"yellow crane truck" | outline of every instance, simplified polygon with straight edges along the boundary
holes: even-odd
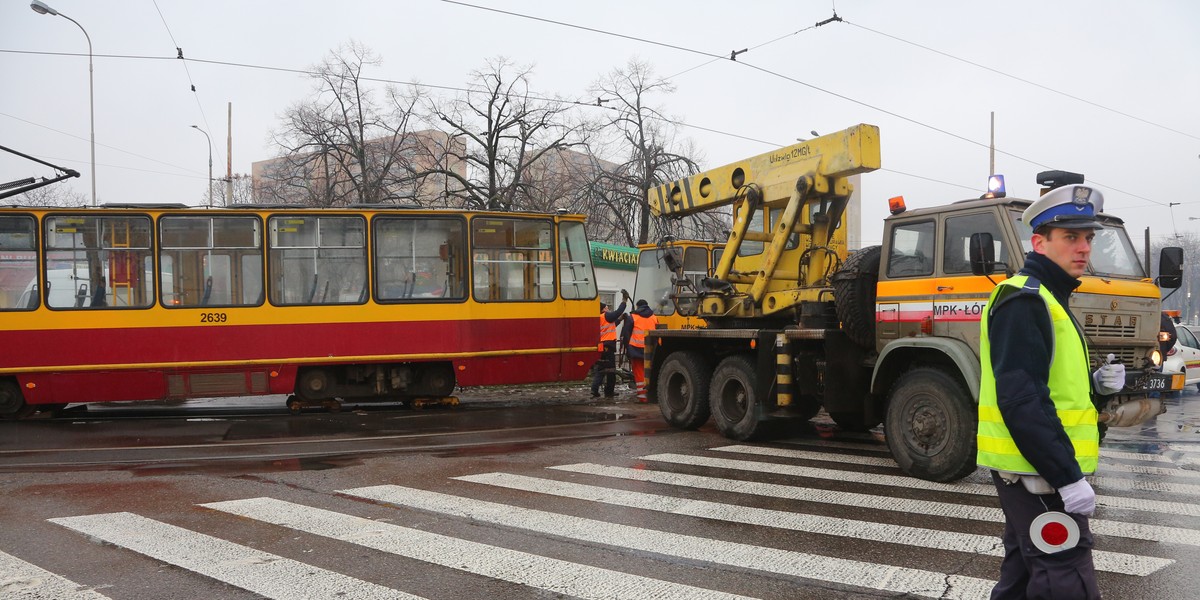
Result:
[[[880,168],[879,129],[861,125],[703,172],[648,191],[650,211],[663,219],[733,206],[732,229],[713,273],[707,277],[684,276],[682,253],[672,254],[669,242],[662,258],[679,273],[669,294],[679,315],[704,318],[707,328],[659,329],[648,335],[647,386],[667,422],[678,428],[698,428],[712,417],[721,434],[738,441],[786,435],[789,425],[812,418],[823,408],[842,429],[865,430],[882,423],[891,454],[906,474],[933,481],[956,481],[975,469],[976,404],[980,379],[979,320],[994,285],[1019,270],[1030,247],[1030,231],[1020,214],[1032,201],[1005,197],[974,199],[909,211],[897,197],[884,224],[883,244],[848,253],[845,220],[852,176]],[[1126,366],[1126,387],[1101,407],[1101,420],[1112,426],[1133,426],[1163,412],[1156,392],[1182,389],[1182,376],[1161,373],[1157,340],[1160,323],[1160,288],[1179,287],[1183,250],[1164,248],[1158,286],[1142,266],[1120,219],[1102,213],[1087,274],[1071,300],[1071,312],[1087,338],[1093,369],[1111,354]],[[1046,183],[1069,174],[1048,171]]]

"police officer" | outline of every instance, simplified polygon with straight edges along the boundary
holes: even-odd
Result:
[[[631,314],[633,323],[632,333],[627,348],[635,383],[638,402],[648,402],[646,387],[644,367],[645,348],[646,342],[645,338],[647,333],[657,328],[657,317],[646,300],[640,298]]]
[[[622,321],[626,308],[626,302],[630,299],[626,290],[621,289],[623,300],[616,310],[608,311],[608,305],[602,301],[600,302],[599,341],[600,358],[595,367],[595,373],[591,386],[591,394],[593,398],[599,397],[599,391],[602,379],[604,383],[605,396],[610,398],[615,395],[616,367],[615,362],[616,348],[618,335],[617,328],[618,323]]]
[[[1003,539],[1005,551],[999,580],[992,592],[991,599],[1046,598],[1100,598],[1092,560],[1093,539],[1088,518],[1095,511],[1095,493],[1085,477],[1097,468],[1099,439],[1093,389],[1099,396],[1118,392],[1124,386],[1124,365],[1107,364],[1091,374],[1086,344],[1068,309],[1069,298],[1087,267],[1096,229],[1102,228],[1094,216],[1104,208],[1101,192],[1082,185],[1068,185],[1051,190],[1024,211],[1023,219],[1032,229],[1032,247],[1019,274],[996,286],[981,322],[981,375],[978,433],[978,464],[990,469],[1006,520]],[[1031,527],[1034,519],[1051,510],[1065,513],[1079,528],[1076,546],[1048,552],[1038,549]]]

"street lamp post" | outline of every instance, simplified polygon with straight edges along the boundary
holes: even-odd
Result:
[[[47,14],[53,16],[60,16],[70,21],[78,26],[84,34],[89,48],[89,102],[90,136],[91,180],[91,205],[95,207],[97,203],[96,194],[96,173],[95,150],[94,117],[93,57],[92,44],[89,36],[85,29],[76,21],[52,8],[40,0],[32,0],[30,6],[32,10],[40,14]]]
[[[208,178],[208,203],[209,207],[213,207],[213,200],[212,187],[213,183],[212,170],[212,149],[211,138],[207,132],[196,125],[191,125],[191,127],[204,134],[208,142],[208,147],[209,151],[208,156],[208,167],[209,171]]]

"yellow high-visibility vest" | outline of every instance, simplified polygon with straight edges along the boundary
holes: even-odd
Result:
[[[1097,412],[1091,398],[1091,379],[1086,345],[1067,311],[1044,286],[1038,284],[1037,291],[1047,308],[1052,322],[1054,343],[1048,385],[1056,413],[1075,449],[1075,458],[1084,474],[1092,474],[1097,468],[1099,437],[1097,423]],[[1026,274],[1002,281],[992,292],[988,307],[981,319],[980,353],[981,365],[981,380],[978,413],[977,448],[977,465],[997,470],[1023,474],[1036,474],[1036,470],[1020,452],[1003,420],[997,404],[995,377],[992,368],[988,330],[988,318],[992,304],[1003,294],[1019,292],[1029,278]]]

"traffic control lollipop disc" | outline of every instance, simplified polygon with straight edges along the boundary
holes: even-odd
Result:
[[[1074,548],[1078,544],[1080,537],[1079,525],[1069,516],[1061,512],[1051,511],[1040,515],[1032,521],[1030,529],[1031,538],[1035,546],[1044,553],[1051,554]]]

